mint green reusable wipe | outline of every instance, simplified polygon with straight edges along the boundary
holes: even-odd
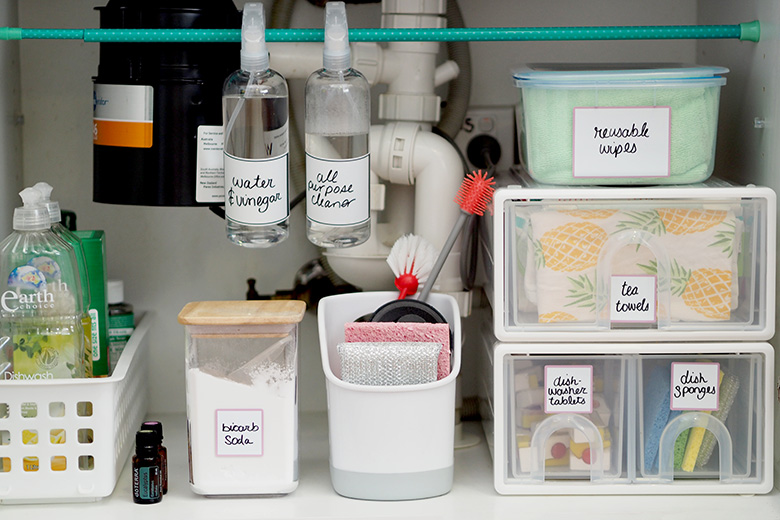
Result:
[[[552,184],[618,184],[622,185],[673,184],[697,183],[707,179],[712,173],[716,141],[720,86],[701,87],[673,87],[566,89],[521,88],[521,101],[524,132],[521,143],[526,168],[536,181]],[[671,139],[670,176],[647,178],[630,177],[592,178],[572,177],[573,108],[578,107],[645,107],[650,106],[671,106]]]

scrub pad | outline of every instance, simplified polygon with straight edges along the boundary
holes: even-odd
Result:
[[[376,386],[389,386],[422,384],[437,381],[437,360],[441,347],[440,343],[408,342],[378,343],[366,343],[354,342],[337,344],[337,348],[341,361],[341,377],[343,381],[354,384]]]
[[[703,441],[705,434],[708,431],[703,427],[694,427],[689,430],[690,432],[681,468],[684,472],[693,472]],[[724,373],[720,371],[719,389],[724,377]],[[706,411],[705,413],[709,414],[712,412]]]
[[[670,418],[670,390],[671,380],[669,364],[657,366],[652,370],[644,386],[643,402],[644,406],[643,422],[644,428],[644,467],[647,472],[653,471],[657,466],[657,459],[661,435]]]
[[[344,324],[345,342],[434,342],[442,345],[438,357],[437,378],[442,379],[450,373],[450,329],[448,324],[443,323],[391,322],[350,322]]]
[[[680,469],[682,465],[684,457],[686,447],[689,436],[691,429],[689,428],[679,434],[675,442],[674,449],[674,469]]]
[[[713,412],[712,416],[725,423],[728,417],[729,412],[734,402],[740,386],[740,382],[738,377],[732,374],[728,374],[723,379],[720,386],[719,395],[719,410]],[[704,436],[695,465],[698,470],[706,465],[712,454],[717,441],[712,433],[707,431]]]

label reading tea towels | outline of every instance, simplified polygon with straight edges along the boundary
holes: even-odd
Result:
[[[610,293],[610,321],[618,323],[648,323],[656,321],[656,277],[651,275],[637,275],[635,276],[611,276]]]
[[[671,107],[575,107],[573,111],[573,155],[572,174],[574,178],[665,177],[670,176],[671,126]]]
[[[720,370],[719,363],[686,363],[676,362],[671,364],[671,389],[670,410],[681,410],[714,411],[719,409],[719,392]]]
[[[589,365],[576,366],[572,365],[547,365],[545,369],[545,402],[544,409],[545,413],[581,413],[588,414],[593,412],[593,367]]]

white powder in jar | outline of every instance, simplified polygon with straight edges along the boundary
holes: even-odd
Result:
[[[197,368],[189,368],[186,375],[191,487],[196,493],[210,495],[285,494],[297,488],[298,440],[296,376],[294,365],[290,368],[273,362],[266,362],[252,368],[251,373],[236,378],[250,384],[212,375]]]

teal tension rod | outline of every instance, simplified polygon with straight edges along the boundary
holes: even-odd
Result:
[[[734,25],[627,26],[599,27],[482,28],[414,29],[349,29],[350,42],[363,42],[478,41],[553,41],[598,40],[717,39],[738,39],[744,41],[758,42],[760,37],[760,21],[753,21]],[[45,39],[74,39],[93,42],[240,42],[240,29],[36,29],[0,27],[0,40]],[[325,32],[321,29],[266,29],[267,42],[322,42]]]

